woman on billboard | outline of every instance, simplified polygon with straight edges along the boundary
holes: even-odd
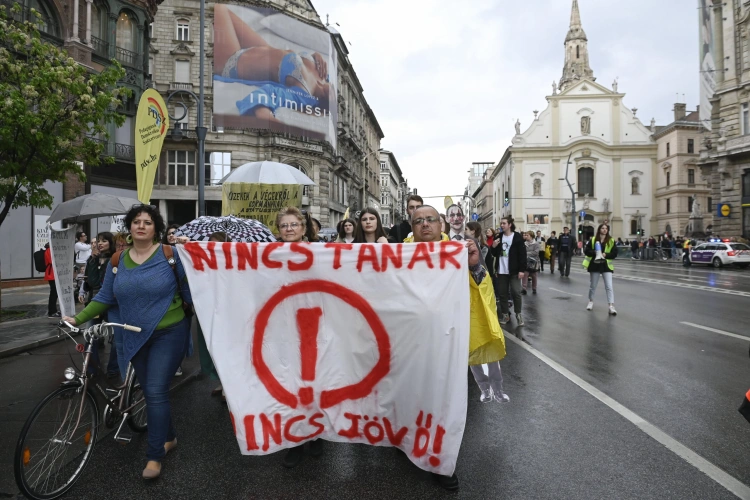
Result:
[[[322,116],[329,111],[330,84],[328,80],[328,65],[324,57],[316,51],[312,54],[279,49],[272,46],[226,6],[218,3],[214,7],[214,21],[215,43],[214,52],[215,74],[225,78],[266,83],[238,104],[241,114],[253,114],[258,118],[275,120],[274,111],[288,101],[293,101],[300,112]]]

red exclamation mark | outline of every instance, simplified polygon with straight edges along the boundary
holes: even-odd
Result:
[[[322,315],[322,308],[310,308],[308,309],[298,309],[296,317],[297,325],[300,337],[301,369],[301,376],[303,381],[313,381],[315,378],[315,372],[317,360],[317,338],[319,330],[319,321]],[[313,389],[310,387],[301,387],[298,393],[301,405],[310,405],[313,401]]]

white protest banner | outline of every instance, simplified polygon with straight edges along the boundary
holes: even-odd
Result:
[[[196,310],[226,395],[237,440],[243,455],[264,455],[314,439],[399,447],[421,468],[446,475],[453,474],[464,430],[467,404],[467,370],[469,351],[469,287],[468,254],[463,244],[451,241],[436,243],[397,244],[219,243],[191,242],[177,247],[187,273]]]
[[[59,230],[51,229],[50,234],[50,243],[53,269],[55,274],[55,283],[58,294],[61,316],[75,316],[75,306],[73,284],[74,248],[76,227],[71,227],[64,230]]]

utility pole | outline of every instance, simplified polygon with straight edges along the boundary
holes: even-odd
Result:
[[[568,178],[569,167],[571,159],[573,153],[571,152],[568,159],[566,166],[565,180],[571,192],[572,209],[571,216],[571,233],[577,238],[576,225],[576,218],[577,216],[575,191],[574,191],[573,187]]]

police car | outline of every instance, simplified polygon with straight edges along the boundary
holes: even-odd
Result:
[[[750,246],[742,243],[731,242],[715,239],[700,244],[693,248],[690,254],[690,261],[694,264],[704,264],[711,265],[716,268],[720,268],[725,265],[734,265],[744,269],[750,266]]]

